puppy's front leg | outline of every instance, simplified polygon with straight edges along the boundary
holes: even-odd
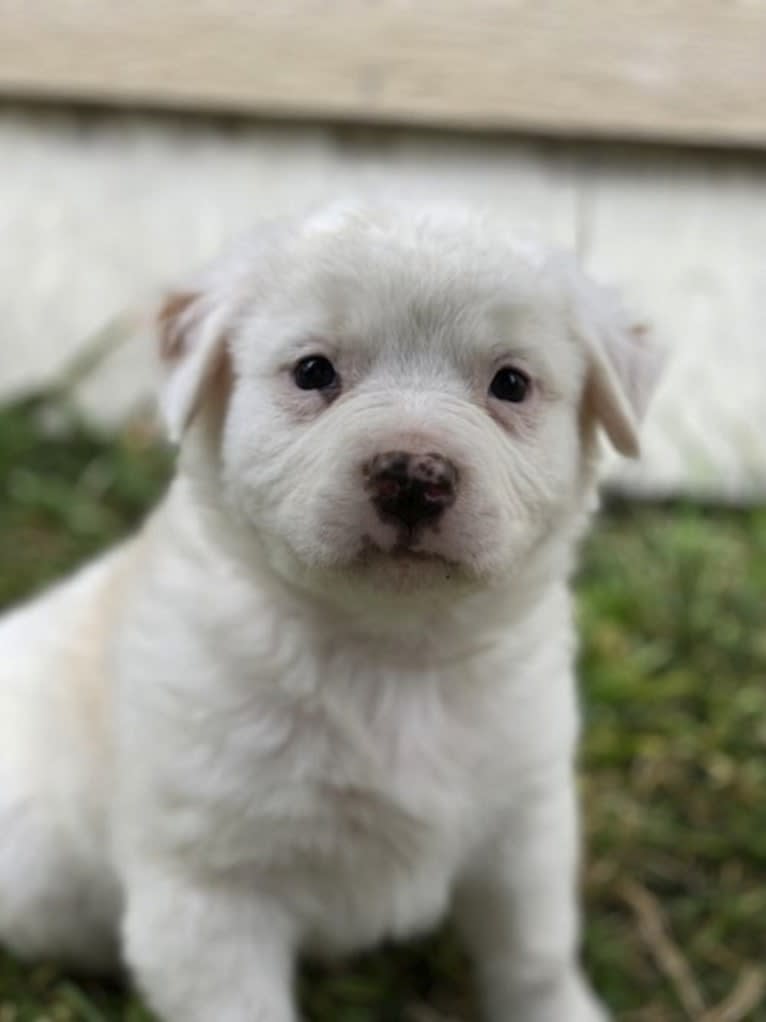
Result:
[[[576,802],[572,778],[559,776],[532,794],[509,821],[506,829],[477,857],[456,893],[457,920],[472,954],[490,1022],[605,1022],[606,1017],[581,975],[578,964],[579,912],[577,901],[578,843]]]
[[[289,920],[274,902],[234,883],[208,878],[203,883],[167,866],[160,868],[131,870],[124,924],[124,940],[126,959],[149,1003],[164,1022],[296,1022],[292,996],[293,936]]]

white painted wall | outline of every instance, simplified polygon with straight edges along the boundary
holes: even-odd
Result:
[[[54,377],[81,348],[85,340],[122,310],[212,256],[228,238],[266,215],[296,210],[322,198],[381,189],[460,198],[489,206],[510,228],[579,250],[584,263],[597,275],[622,287],[630,302],[655,325],[672,350],[671,364],[644,435],[645,456],[638,466],[619,466],[610,477],[631,490],[656,494],[687,493],[724,499],[749,499],[766,494],[766,155],[453,136],[402,131],[225,125],[197,119],[19,111],[0,114],[0,394],[5,396]],[[99,420],[114,424],[145,398],[151,387],[152,361],[145,341],[131,337],[83,394],[85,405]]]

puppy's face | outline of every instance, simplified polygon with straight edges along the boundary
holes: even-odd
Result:
[[[165,306],[164,339],[170,374],[165,411],[178,437],[201,400],[217,360],[228,360],[228,384],[217,447],[219,499],[281,572],[319,578],[340,574],[361,586],[416,589],[500,579],[537,557],[553,541],[572,534],[584,511],[592,478],[595,423],[602,422],[620,449],[633,454],[638,396],[637,345],[603,297],[587,290],[569,265],[491,238],[483,225],[442,214],[352,209],[328,213],[236,253],[187,296],[174,299]]]

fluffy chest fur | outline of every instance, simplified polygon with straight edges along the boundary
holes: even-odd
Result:
[[[206,602],[195,597],[189,562],[178,572],[167,552],[130,614],[119,655],[122,667],[118,696],[124,784],[120,821],[126,847],[146,839],[200,870],[241,876],[245,884],[267,889],[292,906],[305,940],[329,948],[355,947],[428,927],[444,912],[456,876],[539,770],[568,758],[574,731],[574,711],[567,672],[560,667],[568,656],[566,601],[554,599],[547,617],[559,633],[557,642],[545,641],[544,612],[477,645],[468,637],[445,639],[443,656],[398,648],[392,640],[361,641],[325,626],[315,633],[274,600],[274,594],[245,591],[230,577],[218,596],[216,575],[200,560],[198,581],[211,596]]]

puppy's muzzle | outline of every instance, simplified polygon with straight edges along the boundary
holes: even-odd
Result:
[[[424,525],[434,525],[457,497],[458,471],[451,461],[437,453],[420,454],[403,451],[391,451],[375,455],[363,468],[368,494],[381,520],[405,527],[410,532]]]

